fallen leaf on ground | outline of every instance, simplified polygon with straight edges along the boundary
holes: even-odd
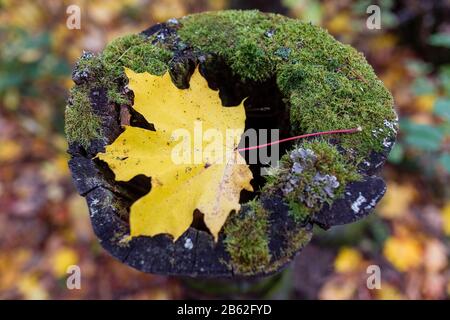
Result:
[[[56,277],[62,277],[67,274],[67,270],[69,266],[74,265],[78,263],[78,255],[76,251],[70,248],[64,247],[57,250],[53,255],[51,259],[52,269],[53,272]]]
[[[353,298],[358,288],[358,277],[354,275],[350,277],[344,276],[334,276],[327,280],[320,290],[318,294],[319,299],[324,300],[345,300]]]
[[[340,249],[338,254],[334,262],[334,267],[337,272],[344,273],[356,271],[360,269],[364,261],[362,256],[359,251],[348,247],[344,247]]]
[[[414,103],[418,111],[427,112],[431,112],[433,109],[434,104],[436,100],[436,96],[431,94],[427,94],[425,95],[421,95],[417,97],[416,98]]]
[[[450,236],[450,202],[448,202],[444,207],[442,210],[442,214],[443,224],[444,233],[448,236]]]
[[[426,242],[424,252],[424,263],[425,269],[429,272],[439,272],[447,267],[447,250],[445,245],[436,239],[431,239]]]
[[[385,196],[380,203],[378,211],[378,214],[382,217],[386,219],[396,219],[404,216],[408,211],[410,205],[416,196],[416,190],[413,185],[407,184],[388,183],[387,191]]]
[[[400,290],[392,285],[388,283],[383,282],[381,286],[381,289],[377,290],[375,290],[375,295],[376,299],[381,300],[400,300],[405,299]]]
[[[387,239],[384,246],[383,253],[389,262],[398,270],[404,272],[414,269],[421,265],[423,257],[423,248],[418,240],[411,236],[404,236],[398,237],[394,236]]]
[[[38,277],[33,274],[27,274],[20,279],[17,286],[19,291],[25,299],[30,300],[43,300],[48,299],[48,293],[46,289],[39,281]]]

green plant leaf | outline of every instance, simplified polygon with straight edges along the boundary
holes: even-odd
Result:
[[[432,45],[435,46],[450,48],[450,34],[446,33],[438,33],[430,36],[428,43]]]
[[[439,70],[438,78],[439,78],[441,85],[443,88],[448,97],[449,95],[450,97],[450,65],[443,65]]]
[[[436,151],[440,148],[444,135],[443,131],[439,128],[430,125],[411,123],[413,122],[409,122],[404,124],[404,129],[406,134],[405,141],[409,146],[425,151]]]
[[[440,165],[449,173],[450,173],[450,154],[449,152],[445,152],[447,153],[444,153],[440,156],[438,162],[439,160]]]
[[[424,77],[418,77],[414,82],[412,86],[412,89],[415,95],[419,95],[430,94],[434,93],[435,89],[435,85],[428,78]]]
[[[403,146],[399,143],[396,143],[389,154],[388,159],[389,162],[396,164],[400,163],[402,161],[404,154],[404,150]]]
[[[450,121],[450,100],[449,98],[445,99],[440,98],[435,102],[434,107],[434,113],[440,117],[448,121]]]

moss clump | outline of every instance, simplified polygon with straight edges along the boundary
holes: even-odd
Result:
[[[65,129],[67,138],[70,143],[77,142],[84,146],[89,145],[90,141],[100,137],[100,118],[92,113],[89,100],[89,91],[88,93],[85,88],[81,90],[71,89],[71,105],[66,108],[65,113]]]
[[[298,145],[281,159],[280,166],[267,177],[267,182],[262,191],[273,192],[280,189],[290,207],[290,213],[295,220],[299,222],[304,221],[312,213],[320,210],[325,203],[331,204],[333,201],[341,196],[346,186],[349,182],[358,180],[361,178],[357,171],[357,165],[347,159],[338,151],[336,147],[323,140],[319,139],[313,141],[305,142]]]
[[[119,105],[130,105],[130,99],[125,95],[120,92],[115,88],[109,88],[107,92],[107,97],[109,102],[110,101]]]
[[[293,197],[290,197],[292,198],[288,200],[289,209],[289,213],[296,223],[302,223],[304,222],[310,217],[311,213],[311,209],[309,208],[304,204]]]
[[[284,92],[288,91],[287,87],[293,87],[291,78],[301,78],[300,82],[296,82],[295,89],[290,91],[289,102],[291,106],[290,114],[293,130],[299,132],[314,132],[338,129],[355,128],[359,126],[363,127],[362,132],[352,135],[341,135],[334,137],[340,140],[344,147],[352,147],[362,156],[367,155],[371,150],[380,151],[384,139],[392,136],[393,132],[384,125],[385,120],[394,121],[394,114],[392,108],[392,99],[389,94],[379,81],[371,81],[371,87],[358,80],[350,80],[347,76],[327,70],[325,66],[310,65],[306,66],[294,65],[290,75],[288,69],[282,71],[278,83]],[[380,128],[384,130],[378,135],[374,135],[374,131]]]
[[[168,62],[172,57],[172,53],[164,48],[152,44],[151,40],[141,35],[127,35],[111,42],[100,55],[95,55],[85,52],[78,62],[73,74],[74,80],[79,83],[71,90],[71,96],[66,111],[66,135],[69,143],[77,142],[87,149],[91,141],[101,136],[100,117],[94,114],[91,109],[89,98],[90,91],[95,88],[106,88],[109,102],[119,104],[130,104],[130,100],[121,88],[127,81],[124,71],[124,66],[136,72],[148,72],[159,76],[168,70]]]
[[[226,223],[224,227],[224,232],[226,236],[224,241],[226,249],[231,258],[231,265],[237,274],[252,274],[264,271],[271,259],[271,257],[268,245],[269,241],[268,236],[268,212],[264,209],[260,203],[254,200],[246,204],[248,210],[242,210],[241,214],[232,216]]]
[[[276,16],[281,20],[283,16],[269,15],[265,15],[255,10],[249,11],[239,11],[232,10],[225,11],[196,14],[185,17],[180,21],[183,27],[178,30],[179,37],[185,42],[204,52],[216,54],[224,58],[227,63],[232,69],[234,73],[244,81],[263,81],[273,76],[275,72],[276,62],[279,58],[273,54],[276,49],[276,45],[266,31],[273,29]]]
[[[288,232],[287,236],[288,242],[287,246],[282,250],[278,258],[267,266],[266,271],[267,272],[277,271],[278,270],[291,260],[296,253],[307,244],[310,242],[313,233],[303,228],[298,228]]]
[[[288,238],[290,241],[290,245],[283,251],[285,256],[289,258],[290,257],[301,248],[307,244],[311,239],[312,234],[311,232],[306,230],[307,229],[296,229],[298,230],[293,230],[288,233]]]
[[[108,76],[116,79],[123,79],[124,76],[123,69],[125,67],[129,68],[136,72],[148,72],[155,75],[163,75],[167,70],[169,61],[172,57],[172,53],[165,49],[152,44],[148,39],[141,35],[128,35],[114,40],[107,46],[101,55],[102,62],[105,67]]]
[[[257,81],[266,79],[270,77],[273,72],[274,68],[270,58],[268,57],[266,52],[262,48],[257,45],[253,43],[244,43],[237,46],[236,52],[232,59],[231,64],[231,68],[235,70],[246,70],[245,75],[247,79]]]

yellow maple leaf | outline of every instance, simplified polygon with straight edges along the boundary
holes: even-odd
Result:
[[[447,202],[447,203],[442,210],[443,228],[444,232],[446,236],[450,236],[450,202]]]
[[[335,258],[334,265],[335,270],[340,273],[345,273],[352,272],[356,271],[360,269],[364,261],[362,256],[359,251],[348,247],[344,247],[339,250],[337,257]]]
[[[48,299],[48,293],[46,289],[39,280],[39,278],[34,274],[25,274],[19,281],[17,285],[18,291],[22,294],[25,299],[30,300],[43,300]]]
[[[381,34],[371,38],[369,42],[369,46],[370,50],[374,52],[378,52],[394,48],[398,41],[397,37],[393,34],[391,33],[384,33],[382,34]]]
[[[353,32],[353,29],[351,25],[351,18],[349,13],[347,12],[342,12],[334,16],[328,21],[326,26],[330,33],[337,35]]]
[[[151,191],[132,205],[130,211],[130,236],[152,236],[163,233],[171,234],[175,240],[183,234],[192,223],[194,210],[198,210],[204,214],[204,221],[216,240],[221,229],[231,211],[240,209],[239,198],[242,189],[253,191],[250,181],[253,177],[250,169],[236,149],[245,128],[245,111],[242,103],[234,107],[223,107],[218,92],[210,89],[207,83],[197,69],[191,77],[189,89],[179,89],[172,83],[169,73],[159,76],[155,76],[148,73],[136,73],[129,69],[125,69],[129,84],[135,95],[133,108],[155,127],[155,131],[125,125],[125,131],[110,145],[106,147],[105,153],[99,153],[98,157],[107,163],[114,173],[116,180],[127,181],[140,174],[151,177]]]
[[[388,184],[387,191],[385,196],[380,203],[378,210],[378,214],[382,217],[386,219],[398,219],[402,217],[407,213],[410,206],[416,197],[417,193],[415,187],[409,184],[399,184],[392,182]]]
[[[324,300],[345,300],[352,299],[357,291],[358,287],[359,277],[353,274],[349,276],[337,275],[333,276],[326,281],[324,285],[320,289],[318,295],[319,299]]]
[[[424,94],[426,95],[421,95],[415,98],[415,99],[414,103],[418,111],[428,112],[432,112],[434,104],[437,98],[435,95],[431,94]]]
[[[412,236],[406,236],[396,237],[394,236],[387,239],[384,245],[383,254],[390,263],[395,266],[398,271],[405,272],[414,269],[420,266],[422,262],[423,253],[423,249],[421,243]]]
[[[55,252],[51,258],[52,270],[56,277],[61,277],[65,275],[69,266],[77,264],[78,260],[78,255],[75,250],[70,248],[64,247]]]
[[[11,139],[0,139],[0,144],[3,148],[0,148],[0,163],[6,162],[10,162],[14,161],[22,155],[23,151],[22,145],[15,140]]]
[[[374,295],[375,293],[375,298],[381,300],[400,300],[405,299],[405,298],[398,288],[388,283],[382,283],[381,287],[379,290],[375,290]]]

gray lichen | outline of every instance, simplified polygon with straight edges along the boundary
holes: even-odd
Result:
[[[338,188],[340,184],[336,177],[332,175],[316,171],[310,182],[303,186],[303,190],[296,193],[297,200],[303,203],[309,208],[313,208],[333,199],[335,195],[334,193],[336,188]],[[314,169],[317,159],[313,150],[300,147],[300,148],[292,150],[289,155],[292,162],[291,169],[282,188],[284,195],[288,196],[293,192],[301,188],[302,172],[310,172]]]
[[[321,209],[325,203],[331,204],[337,198],[341,195],[346,184],[350,181],[357,181],[360,177],[356,170],[356,166],[349,162],[340,154],[336,148],[325,141],[317,140],[304,143],[296,147],[283,157],[280,163],[280,167],[268,177],[268,182],[265,189],[269,191],[280,190],[283,194],[289,204],[292,215],[296,220],[304,220],[311,213]]]

